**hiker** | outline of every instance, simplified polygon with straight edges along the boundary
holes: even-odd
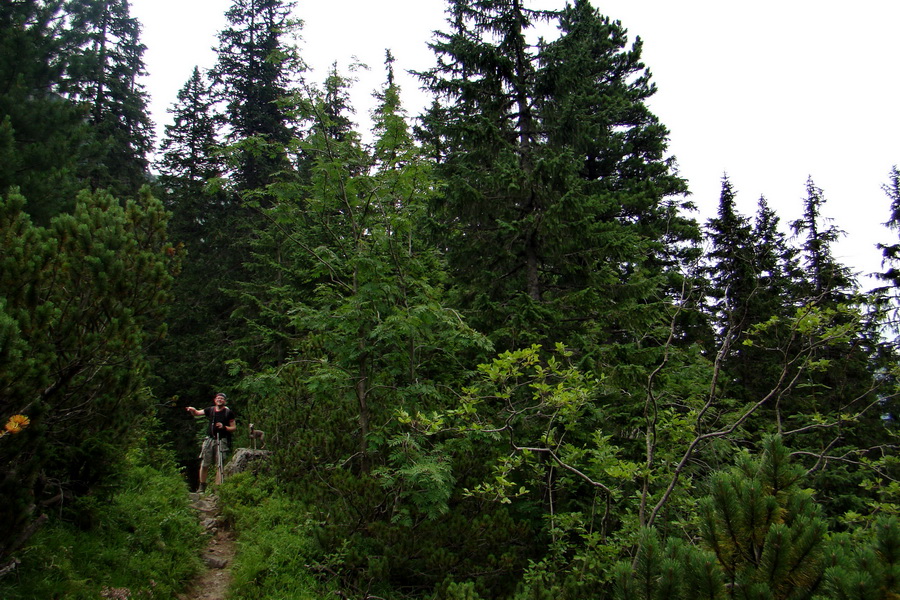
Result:
[[[213,464],[218,464],[217,483],[221,482],[221,467],[230,448],[232,432],[236,431],[235,413],[225,405],[227,397],[224,393],[217,393],[214,399],[214,405],[201,410],[189,406],[185,409],[194,416],[206,416],[209,420],[206,437],[203,443],[200,454],[201,462],[199,473],[199,493],[205,493],[209,468]],[[221,456],[217,456],[217,447],[220,447]]]

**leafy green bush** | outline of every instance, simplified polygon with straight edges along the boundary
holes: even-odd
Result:
[[[200,568],[199,550],[204,540],[196,514],[189,506],[186,485],[168,451],[149,447],[145,444],[130,451],[117,467],[117,483],[101,495],[88,496],[79,500],[73,512],[88,514],[89,530],[53,516],[20,553],[21,564],[15,573],[7,574],[0,583],[0,597],[10,600],[59,598],[93,600],[98,598],[171,599]]]

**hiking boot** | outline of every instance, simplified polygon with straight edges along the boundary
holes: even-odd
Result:
[[[198,493],[204,494],[206,491],[207,484],[204,482],[199,484]]]

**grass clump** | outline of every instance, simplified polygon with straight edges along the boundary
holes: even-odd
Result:
[[[317,600],[330,594],[311,571],[309,565],[316,563],[320,550],[313,534],[315,524],[310,521],[308,511],[281,491],[269,476],[240,473],[228,479],[219,492],[223,515],[231,522],[237,537],[237,554],[232,571],[231,600]]]
[[[204,539],[196,514],[189,506],[186,484],[179,472],[171,452],[150,447],[145,440],[126,454],[103,493],[78,499],[68,514],[79,518],[67,520],[54,515],[18,554],[21,562],[17,570],[0,580],[0,597],[8,600],[65,598],[73,600],[106,598],[139,599],[171,599],[200,568],[199,551]]]

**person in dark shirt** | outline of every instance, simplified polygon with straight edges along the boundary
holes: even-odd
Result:
[[[206,491],[207,481],[210,465],[217,464],[216,448],[221,447],[222,457],[221,465],[225,463],[225,457],[230,449],[232,433],[236,430],[236,419],[234,411],[226,406],[226,395],[222,393],[217,393],[214,399],[214,405],[201,410],[190,406],[185,409],[194,416],[206,416],[210,422],[207,428],[207,435],[203,443],[200,454],[201,462],[199,473],[199,491],[202,493]]]

